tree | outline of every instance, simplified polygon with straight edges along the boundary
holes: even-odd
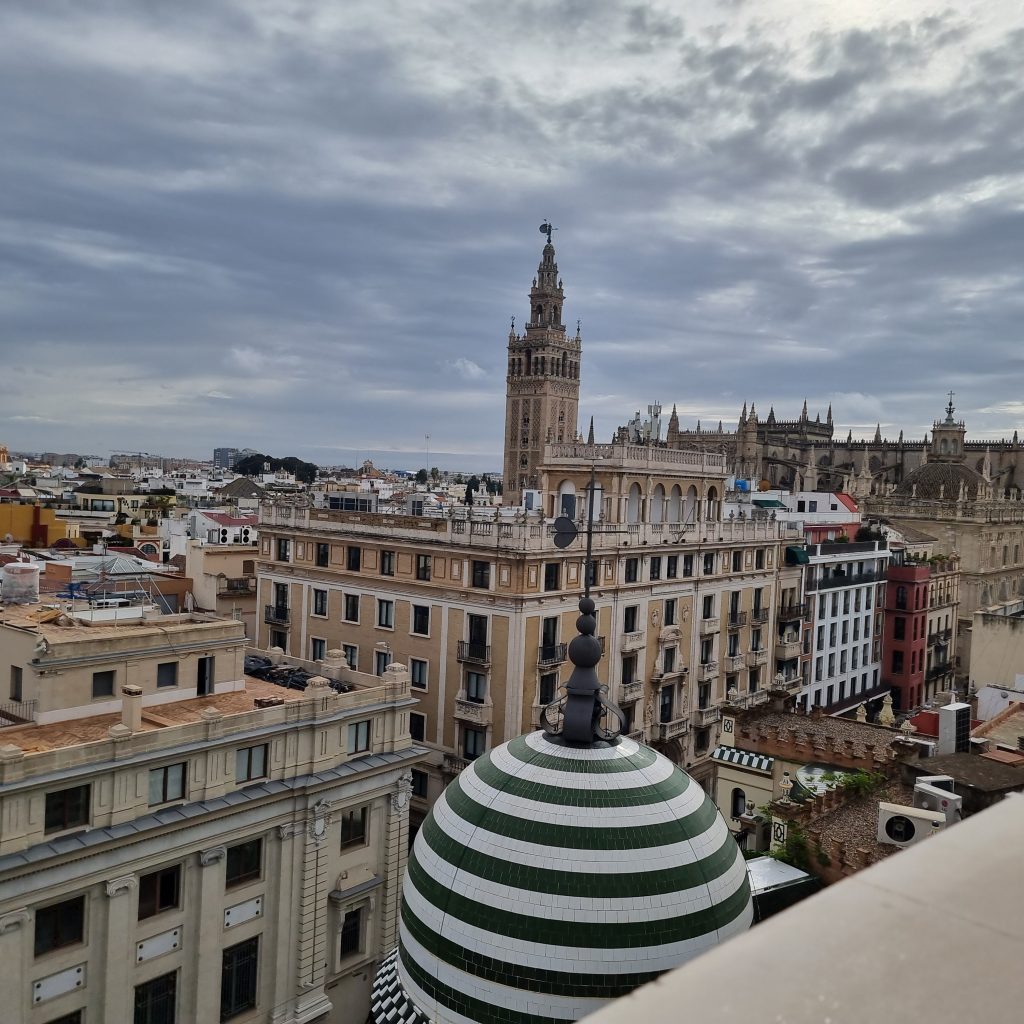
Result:
[[[476,475],[472,475],[466,485],[474,491],[479,491],[481,487],[481,484],[479,479]]]
[[[436,484],[439,482],[441,474],[439,470],[436,466],[431,468],[430,475],[434,483]]]
[[[418,484],[426,485],[428,478],[428,472],[426,468],[420,468],[415,475],[415,479]]]
[[[466,487],[464,499],[464,504],[468,506],[474,506],[474,489],[471,481]]]

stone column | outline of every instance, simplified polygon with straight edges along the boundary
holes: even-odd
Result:
[[[28,1019],[28,1005],[30,1001],[30,987],[27,980],[30,945],[32,941],[32,913],[26,908],[20,908],[0,916],[0,992],[5,993],[3,1019],[10,1024],[24,1024]]]
[[[107,952],[104,976],[104,1012],[108,1019],[114,1021],[127,1021],[133,1017],[133,971],[136,960],[132,939],[135,933],[134,923],[137,917],[136,901],[131,897],[138,885],[135,875],[124,875],[105,882],[105,890],[108,898],[106,929]]]
[[[408,769],[399,777],[396,792],[390,797],[387,827],[384,839],[385,847],[384,853],[385,875],[383,891],[377,906],[378,939],[377,950],[378,960],[387,955],[397,946],[401,890],[407,860],[409,820],[409,803],[412,790],[412,774]]]
[[[199,851],[200,876],[198,897],[199,903],[192,939],[194,946],[188,959],[195,967],[191,1012],[187,1016],[196,1024],[216,1024],[219,1020],[223,920],[222,915],[224,876],[222,864],[226,856],[226,846],[218,845]]]

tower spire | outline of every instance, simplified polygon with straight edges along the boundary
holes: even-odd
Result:
[[[595,443],[594,419],[591,415],[590,420],[587,442],[588,446],[593,446]]]

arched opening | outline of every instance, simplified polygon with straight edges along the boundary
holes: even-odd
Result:
[[[540,361],[540,373],[542,376],[546,375],[546,356],[541,356]]]
[[[652,493],[649,520],[652,523],[662,523],[665,519],[665,490],[662,484],[658,484],[654,489]]]
[[[567,516],[573,519],[576,519],[576,509],[577,501],[575,484],[569,480],[564,480],[559,484],[558,491],[557,514]]]
[[[717,521],[719,518],[719,497],[716,487],[710,487],[707,493],[706,512],[705,519],[709,521]]]
[[[683,510],[683,523],[696,523],[698,507],[697,491],[695,486],[691,485],[687,490]]]
[[[641,522],[641,512],[642,502],[641,489],[638,483],[633,483],[629,488],[627,500],[627,523],[633,524]]]
[[[731,818],[738,818],[744,814],[746,809],[746,796],[744,790],[737,787],[732,790],[730,805]]]
[[[949,454],[949,443],[947,439],[942,439],[940,443],[940,454],[945,455]]]
[[[535,319],[538,324],[542,322],[543,318],[543,307],[540,305],[538,305],[535,310]]]
[[[526,375],[531,375],[532,359],[532,351],[529,349],[527,349],[525,355],[525,363]]]
[[[667,513],[667,520],[672,523],[678,523],[682,522],[682,492],[679,485],[674,485],[670,493],[669,503]]]
[[[562,353],[561,359],[561,363],[560,376],[564,378],[567,376],[567,369],[568,359],[566,353]]]

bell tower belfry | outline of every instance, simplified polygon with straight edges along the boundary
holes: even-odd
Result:
[[[523,334],[516,334],[514,321],[509,333],[504,450],[504,504],[521,505],[524,491],[539,488],[539,470],[545,443],[572,443],[577,435],[581,334],[578,320],[575,336],[568,337],[562,319],[564,294],[551,238],[552,226],[546,223],[539,229],[547,235],[536,277],[530,290],[530,312]]]
[[[949,391],[949,401],[946,407],[946,418],[941,421],[936,420],[933,424],[931,447],[928,457],[928,462],[949,462],[958,463],[963,461],[964,457],[965,426],[964,421],[954,419],[955,408],[953,404],[954,391]]]

